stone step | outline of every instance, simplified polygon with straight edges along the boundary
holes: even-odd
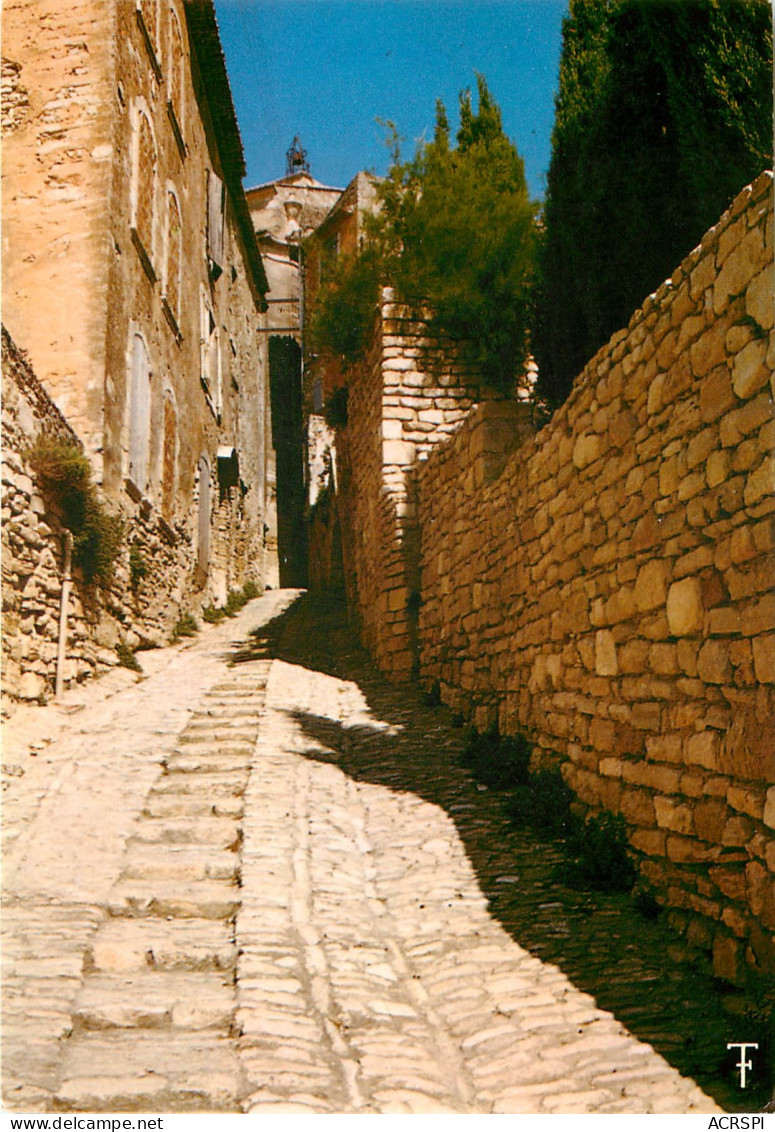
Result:
[[[122,875],[122,879],[145,879],[216,880],[234,881],[237,877],[240,863],[238,853],[222,849],[214,850],[206,846],[165,846],[162,850],[156,845],[144,842],[130,845],[126,862]]]
[[[218,705],[207,708],[205,712],[197,712],[190,718],[188,726],[195,726],[203,722],[222,722],[223,720],[232,721],[238,725],[246,727],[251,726],[258,727],[263,717],[263,713],[260,706]]]
[[[228,1032],[232,1024],[236,1001],[233,981],[210,972],[171,972],[149,969],[131,974],[113,974],[99,973],[89,976],[78,994],[74,1007],[73,1020],[77,1029],[100,1030],[135,1028],[151,1029],[161,1027],[194,1030],[218,1028]]]
[[[206,701],[208,705],[221,701],[230,702],[237,700],[252,700],[258,703],[263,702],[267,680],[265,676],[256,677],[254,674],[249,680],[235,682],[230,681],[217,685],[207,694]]]
[[[167,773],[192,774],[226,772],[237,770],[247,770],[251,763],[254,748],[243,746],[232,751],[225,749],[221,746],[204,745],[200,750],[191,748],[174,751],[162,761]]]
[[[237,849],[241,839],[239,823],[233,818],[207,816],[198,818],[144,818],[138,823],[134,835],[134,841],[141,842],[185,845],[184,844],[208,845],[214,849]]]
[[[219,699],[226,699],[230,701],[241,698],[248,699],[259,699],[260,693],[264,692],[266,687],[266,678],[247,675],[241,680],[233,680],[222,684],[213,689],[208,697],[208,702],[214,702]]]
[[[93,970],[106,972],[139,971],[149,968],[166,971],[222,970],[231,971],[235,969],[238,953],[231,925],[223,921],[193,918],[171,921],[154,918],[133,919],[119,918],[105,921],[93,938],[88,964]]]
[[[144,816],[161,818],[174,817],[221,816],[227,817],[240,818],[245,807],[241,796],[236,797],[229,794],[218,796],[210,795],[205,789],[201,796],[191,793],[176,793],[150,794],[144,809]],[[181,777],[198,780],[196,775],[185,775]]]
[[[70,1042],[63,1066],[62,1082],[53,1100],[54,1111],[112,1112],[240,1112],[239,1100],[244,1088],[240,1062],[231,1039],[208,1031],[174,1034],[165,1030],[147,1031],[128,1030],[100,1033],[87,1033]]]
[[[238,886],[215,880],[184,882],[166,880],[120,880],[115,886],[108,900],[108,913],[113,917],[138,917],[145,916],[223,920],[231,919],[236,913],[240,903],[240,890]]]
[[[248,769],[237,769],[216,772],[202,772],[196,775],[170,773],[161,775],[154,784],[149,797],[164,795],[196,795],[205,794],[210,797],[222,797],[227,796],[242,797],[248,778]]]
[[[178,737],[178,743],[179,747],[194,745],[208,745],[230,750],[244,746],[249,746],[254,742],[258,732],[258,727],[230,726],[222,721],[193,726],[189,724]]]

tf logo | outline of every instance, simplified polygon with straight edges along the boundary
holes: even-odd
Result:
[[[758,1043],[751,1043],[733,1042],[727,1044],[727,1049],[730,1050],[736,1048],[740,1050],[740,1060],[735,1064],[740,1073],[740,1088],[746,1088],[746,1073],[752,1071],[753,1067],[752,1061],[746,1059],[746,1053],[748,1049],[758,1050]]]

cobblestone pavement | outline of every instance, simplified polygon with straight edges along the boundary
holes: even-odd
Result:
[[[66,695],[63,706],[21,710],[4,729],[2,974],[3,978],[3,1099],[9,1109],[27,1111],[232,1107],[241,1087],[230,1029],[233,1010],[233,918],[239,891],[236,886],[240,791],[255,740],[266,669],[259,661],[235,673],[227,664],[234,643],[290,604],[293,592],[267,593],[233,620],[209,629],[195,642],[142,655],[150,676],[141,681],[124,669]]]
[[[481,792],[456,758],[462,740],[440,713],[417,707],[409,693],[385,686],[353,646],[336,608],[321,616],[308,601],[266,629],[266,624],[294,595],[279,593],[255,601],[233,622],[205,632],[191,648],[153,659],[155,674],[62,721],[43,770],[10,778],[5,805],[9,840],[4,919],[4,1098],[15,1111],[227,1111],[323,1113],[718,1112],[713,1100],[599,1003],[585,987],[513,929],[493,894],[528,887],[491,795]],[[549,947],[569,929],[566,903],[538,898]],[[641,1007],[658,991],[648,971],[642,972]],[[605,966],[606,939],[596,942],[599,967]],[[249,642],[225,652],[254,626]],[[536,864],[535,844],[521,860]]]

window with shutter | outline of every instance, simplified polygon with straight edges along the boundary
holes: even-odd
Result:
[[[178,329],[180,322],[180,301],[182,258],[182,229],[179,205],[175,193],[170,190],[167,195],[167,226],[165,284],[165,298],[169,312],[175,323],[174,329]]]
[[[180,22],[175,8],[170,6],[169,13],[168,56],[166,68],[167,73],[168,113],[177,145],[183,158],[187,155],[183,137],[185,96],[185,72],[183,39]]]
[[[156,145],[151,125],[145,110],[138,108],[136,112],[135,124],[134,165],[132,172],[131,209],[132,238],[146,272],[153,282],[156,278],[153,263],[155,177],[156,173]]]
[[[210,550],[210,526],[211,492],[210,469],[206,455],[201,455],[199,462],[199,483],[197,565],[201,573],[206,574],[208,569]]]
[[[129,429],[129,477],[133,484],[143,493],[147,491],[148,481],[151,384],[151,368],[147,349],[143,337],[136,332],[133,338],[131,360],[130,414]]]
[[[160,13],[159,6],[159,0],[136,0],[137,19],[148,54],[150,63],[157,80],[161,81],[162,74],[159,59],[159,17]]]
[[[207,219],[207,250],[212,278],[217,279],[223,271],[224,261],[224,223],[225,187],[222,181],[215,172],[209,171],[208,178],[207,204],[208,208]]]
[[[177,477],[178,438],[177,433],[177,416],[174,399],[172,394],[169,390],[165,396],[163,408],[163,448],[161,514],[166,521],[171,522],[174,517],[174,501]]]
[[[220,333],[208,299],[203,289],[201,296],[201,328],[200,349],[201,381],[209,407],[216,418],[220,419],[223,405],[222,388],[222,361],[220,343]]]

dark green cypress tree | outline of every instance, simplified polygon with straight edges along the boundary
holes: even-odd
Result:
[[[772,162],[772,28],[768,0],[572,0],[565,25],[547,191],[533,342],[539,366],[539,388],[552,403],[563,401],[582,366],[675,267],[717,219],[736,193]]]

